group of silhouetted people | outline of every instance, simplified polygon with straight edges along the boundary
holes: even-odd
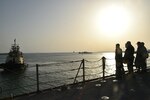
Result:
[[[148,52],[145,46],[144,47],[144,42],[137,42],[137,46],[136,57],[134,57],[135,50],[130,41],[126,41],[128,42],[125,45],[126,49],[124,53],[124,57],[123,55],[121,47],[120,49],[120,44],[116,44],[115,54],[116,66],[116,78],[118,79],[122,79],[125,73],[123,63],[126,64],[127,64],[128,73],[132,75],[133,75],[134,69],[133,71],[133,67],[134,63],[138,73],[145,73],[147,71],[146,68],[147,66],[146,59],[149,57]]]

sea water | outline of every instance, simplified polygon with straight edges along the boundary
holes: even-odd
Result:
[[[25,70],[19,71],[14,71],[16,72],[11,71],[5,72],[1,69],[0,70],[0,98],[18,95],[32,92],[37,91],[37,79],[36,66],[38,63],[39,67],[39,74],[38,72],[39,78],[39,90],[42,90],[59,86],[73,83],[76,75],[81,64],[81,69],[79,70],[79,74],[77,78],[76,82],[81,81],[82,81],[83,77],[82,78],[83,72],[83,64],[81,63],[84,58],[85,72],[85,80],[102,77],[102,59],[103,55],[106,59],[106,63],[105,70],[106,71],[105,75],[108,75],[115,74],[115,59],[114,61],[115,56],[114,52],[106,52],[104,53],[92,53],[88,54],[70,53],[24,53],[25,63],[29,65],[28,66]],[[0,55],[0,63],[4,63],[7,55]],[[150,62],[148,58],[148,67]]]

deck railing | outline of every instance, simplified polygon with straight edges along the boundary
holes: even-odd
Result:
[[[11,97],[12,98],[15,96],[27,94],[29,93],[42,91],[46,89],[50,89],[61,88],[65,85],[72,85],[80,83],[84,83],[87,81],[93,80],[94,79],[98,79],[105,80],[106,75],[107,76],[114,75],[115,73],[115,64],[114,59],[110,59],[103,57],[102,58],[96,61],[89,61],[84,59],[76,61],[72,61],[57,63],[43,64],[29,65],[29,67],[27,67],[25,71],[19,72],[21,71],[13,71],[8,69],[4,69],[8,71],[3,73],[6,78],[4,81],[0,81],[0,99],[7,97]],[[113,61],[114,63],[113,65],[111,62],[111,65],[107,63],[109,61]],[[150,64],[150,63],[148,63],[148,67]],[[9,77],[6,76],[11,76],[11,78]],[[29,71],[30,73],[27,72]]]

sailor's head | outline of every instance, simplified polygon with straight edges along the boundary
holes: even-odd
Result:
[[[130,46],[131,44],[130,40],[129,42],[128,40],[127,43],[125,45],[126,48]]]
[[[143,42],[141,42],[141,45],[144,46],[146,44]]]
[[[137,46],[140,46],[141,44],[141,42],[139,40],[137,43]]]
[[[126,42],[128,43],[126,44],[131,45],[131,42],[129,41]]]
[[[116,48],[120,47],[120,44],[118,42],[116,45]]]

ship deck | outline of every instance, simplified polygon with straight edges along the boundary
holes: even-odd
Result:
[[[23,96],[20,96],[13,99],[16,100],[150,100],[150,71],[149,69],[147,73],[136,73],[133,75],[126,74],[124,79],[120,80],[116,80],[115,77],[109,77],[104,81],[100,79],[95,80],[87,82],[81,84],[81,83],[74,86],[68,86],[67,89],[62,90],[58,88],[49,90],[41,91],[37,93],[28,94]]]

